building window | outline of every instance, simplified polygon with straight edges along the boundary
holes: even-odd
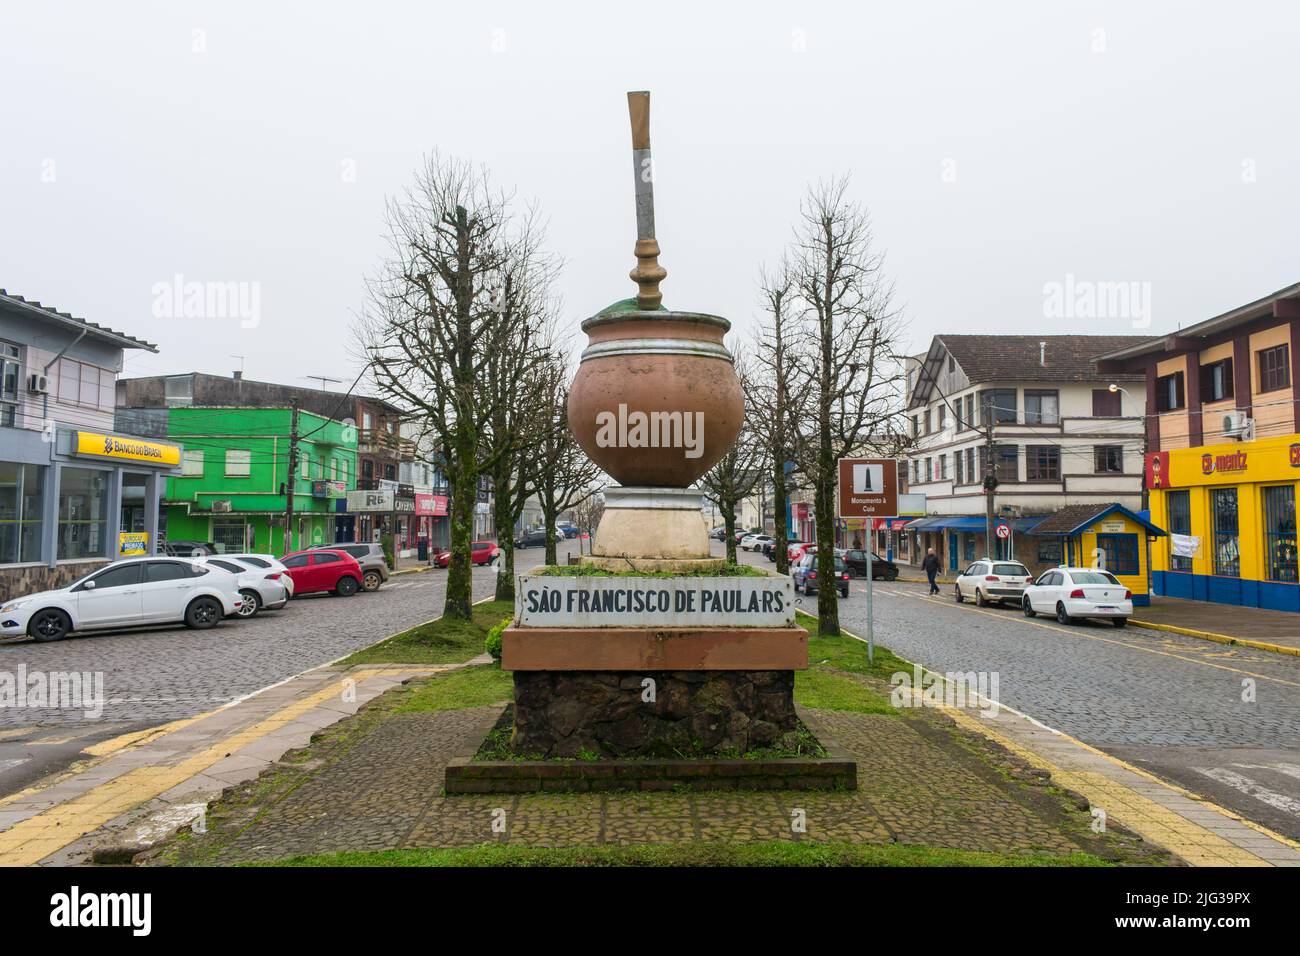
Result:
[[[932,428],[932,413],[930,409],[927,409],[924,416],[924,433],[927,435],[931,434]]]
[[[22,367],[19,346],[6,342],[0,342],[0,404],[0,425],[11,427],[18,425],[18,405],[22,380]]]
[[[1060,565],[1063,561],[1063,539],[1045,536],[1038,538],[1037,558],[1038,563],[1048,565]]]
[[[950,375],[954,373],[956,368],[955,359],[952,355],[949,355],[948,358],[947,370]]]
[[[1097,548],[1103,552],[1104,569],[1118,575],[1139,575],[1138,535],[1129,533],[1097,534]]]
[[[203,475],[204,467],[204,451],[200,449],[184,449],[182,457],[182,477],[194,477]]]
[[[1100,445],[1094,447],[1094,472],[1101,474],[1118,474],[1123,472],[1123,445]]]
[[[1191,534],[1190,507],[1190,499],[1188,490],[1166,492],[1169,530],[1171,536],[1175,534],[1186,536]],[[1171,553],[1170,560],[1171,571],[1188,572],[1192,571],[1192,557],[1175,555]]]
[[[60,403],[91,408],[111,410],[115,404],[113,374],[90,364],[64,358],[59,360],[59,378],[57,396]]]
[[[920,430],[920,420],[919,415],[912,415],[912,433],[914,437],[919,437],[921,433]]]
[[[941,454],[938,459],[939,467],[939,471],[938,478],[945,481],[948,477],[948,456],[945,454]]]
[[[1268,580],[1297,583],[1297,536],[1294,485],[1267,487],[1263,489],[1265,531],[1265,549]]]
[[[980,392],[981,422],[985,427],[998,423],[1015,423],[1017,419],[1017,397],[1015,389],[993,389]]]
[[[1056,390],[1025,390],[1025,423],[1029,425],[1054,425],[1059,423],[1059,396]]]
[[[193,405],[193,376],[168,376],[164,381],[164,397],[165,403],[168,407],[189,406]]]
[[[70,467],[59,470],[57,560],[68,560],[105,557],[107,550],[107,521],[111,473],[107,471]]]
[[[1018,460],[1019,456],[1019,445],[1013,445],[1002,444],[994,446],[994,466],[993,473],[999,482],[1019,482]],[[990,470],[986,459],[988,452],[986,445],[981,450],[981,458],[984,462],[983,473],[988,474]]]
[[[249,450],[241,449],[228,449],[225,454],[225,477],[246,477],[250,475],[251,461],[251,454]]]
[[[937,412],[938,418],[938,428],[941,432],[945,428],[946,422],[946,412],[947,410],[946,405],[941,404],[938,408]]]
[[[975,447],[966,449],[967,467],[967,481],[975,484],[978,480],[978,475],[976,470]]]
[[[927,482],[932,480],[933,472],[933,459],[928,456],[925,460],[925,466],[924,470],[925,476],[925,481]]]
[[[300,459],[300,477],[303,479],[310,479],[310,459],[305,453],[299,452]]]
[[[975,423],[975,394],[972,393],[966,396],[966,409],[965,420],[968,427],[974,427]]]
[[[218,553],[240,554],[253,550],[253,542],[245,518],[213,518],[211,525],[211,540]]]
[[[1201,404],[1206,404],[1232,398],[1234,393],[1233,384],[1232,359],[1224,359],[1213,363],[1201,366],[1199,384]]]
[[[1060,481],[1060,449],[1056,446],[1026,446],[1026,477],[1028,481]]]
[[[1162,412],[1167,412],[1185,407],[1184,373],[1180,371],[1170,375],[1162,376],[1156,379],[1156,395],[1157,411]]]
[[[1212,492],[1212,500],[1214,531],[1214,573],[1218,575],[1238,577],[1240,573],[1240,561],[1238,529],[1237,488],[1217,489]]]
[[[0,462],[0,564],[17,563],[33,563],[41,560],[41,540],[44,480],[44,469],[38,465]]]
[[[1093,389],[1092,394],[1092,417],[1116,418],[1122,416],[1122,397],[1119,391],[1112,392],[1108,389]]]
[[[921,484],[920,471],[920,460],[918,459],[912,461],[912,484]]]
[[[1262,350],[1258,352],[1260,392],[1265,392],[1288,388],[1290,384],[1289,346],[1285,344]]]
[[[962,451],[959,451],[954,454],[955,481],[957,485],[964,484],[964,455]]]

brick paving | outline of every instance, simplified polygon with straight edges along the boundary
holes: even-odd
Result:
[[[1085,850],[1116,859],[1159,863],[1171,861],[1164,852],[1119,829],[1100,837],[1089,832],[1090,816],[1075,801],[1025,771],[1027,765],[1004,751],[994,749],[937,712],[916,710],[900,716],[814,711],[817,721],[861,765],[857,792],[547,793],[516,795],[445,796],[441,791],[442,770],[454,754],[466,748],[498,708],[384,715],[409,688],[399,688],[339,727],[335,738],[289,756],[255,782],[231,790],[210,809],[207,834],[189,837],[161,855],[160,862],[226,864],[329,852],[429,847],[466,847],[493,841],[535,847],[622,845],[700,841],[729,843],[774,840],[923,845],[980,851],[1068,853]],[[806,833],[794,832],[796,811],[806,823]]]

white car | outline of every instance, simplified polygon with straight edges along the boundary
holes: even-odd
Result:
[[[1026,617],[1033,617],[1040,613],[1054,615],[1061,624],[1069,624],[1078,618],[1109,619],[1115,627],[1124,627],[1133,611],[1132,592],[1109,572],[1101,569],[1072,567],[1060,567],[1043,573],[1036,582],[1025,590],[1021,606]]]
[[[60,640],[72,632],[180,622],[198,630],[213,627],[227,616],[238,614],[244,602],[235,575],[219,568],[204,566],[199,559],[175,557],[149,557],[117,561],[63,588],[31,594],[5,603],[0,609],[0,637],[27,635],[40,642]]]
[[[773,540],[772,536],[764,534],[752,534],[746,536],[740,543],[741,548],[748,551],[759,551],[764,544]]]
[[[288,602],[290,595],[283,581],[290,580],[289,575],[275,571],[256,568],[239,560],[219,555],[201,557],[197,559],[204,564],[222,569],[236,576],[241,594],[245,599],[239,611],[240,617],[252,617],[263,609],[275,610],[284,607]]]
[[[985,558],[970,564],[957,578],[955,584],[955,599],[959,604],[968,598],[973,599],[978,606],[983,607],[990,603],[1004,604],[1008,602],[1020,605],[1025,589],[1033,580],[1031,573],[1024,565],[1013,561],[1001,561]]]
[[[226,553],[219,556],[225,559],[232,560],[256,570],[264,570],[270,575],[279,573],[280,577],[272,579],[278,580],[284,585],[291,599],[294,595],[294,582],[283,563],[273,555],[269,554],[245,553]]]

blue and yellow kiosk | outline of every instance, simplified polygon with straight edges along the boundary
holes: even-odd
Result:
[[[1069,566],[1099,567],[1115,575],[1132,593],[1134,606],[1146,606],[1150,604],[1148,541],[1167,535],[1165,531],[1151,522],[1148,518],[1117,503],[1104,504],[1067,506],[1038,524],[1033,535],[1062,538],[1065,563]]]

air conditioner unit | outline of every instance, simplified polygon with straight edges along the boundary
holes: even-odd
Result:
[[[210,509],[212,513],[230,513],[232,510],[232,502],[228,500],[215,500],[211,502]]]
[[[1253,440],[1255,433],[1255,421],[1246,411],[1238,409],[1227,412],[1223,418],[1223,431],[1226,436],[1235,437],[1244,441]]]
[[[42,394],[48,393],[49,389],[49,381],[46,375],[38,373],[32,373],[28,375],[27,383],[27,387],[30,392]]]

